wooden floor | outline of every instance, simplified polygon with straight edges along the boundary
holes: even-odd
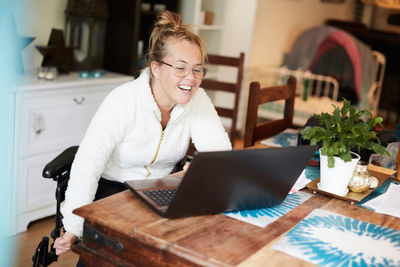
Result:
[[[19,234],[15,237],[16,251],[15,253],[16,257],[14,264],[11,266],[19,267],[23,267],[32,266],[32,257],[37,247],[43,236],[51,237],[49,236],[54,227],[54,216],[35,221],[30,224],[27,231]],[[69,252],[59,257],[58,262],[55,262],[50,265],[52,267],[69,267],[76,266],[78,259],[78,255],[72,252]],[[52,243],[52,239],[50,237],[50,244]]]
[[[32,256],[33,256],[38,244],[41,240],[44,235],[50,238],[50,245],[53,241],[50,237],[50,234],[53,229],[55,224],[53,216],[47,218],[41,219],[33,222],[28,226],[28,230],[15,236],[16,251],[15,255],[18,255],[15,260],[15,263],[11,266],[16,267],[23,267],[32,266]],[[69,252],[59,257],[58,261],[51,264],[50,267],[71,267],[76,266],[78,259],[78,255],[72,252]],[[243,141],[239,139],[235,141],[234,146],[236,149],[243,148]]]

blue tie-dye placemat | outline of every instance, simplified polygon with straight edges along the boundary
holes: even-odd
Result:
[[[269,146],[278,147],[297,146],[298,140],[298,130],[292,129],[287,129],[282,132],[274,136],[261,141],[261,143]]]
[[[264,227],[273,222],[305,201],[313,195],[308,193],[302,192],[296,192],[296,193],[288,195],[282,203],[273,207],[269,208],[258,209],[238,211],[227,212],[222,213],[230,217],[249,223],[260,227]]]
[[[339,266],[380,266],[384,267],[395,266],[400,266],[400,231],[372,224],[324,210],[320,209],[315,209],[288,233],[272,246],[272,249],[278,250],[306,261],[323,266],[330,266],[334,267]]]

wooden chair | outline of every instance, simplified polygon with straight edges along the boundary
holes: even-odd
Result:
[[[219,81],[214,79],[210,79],[206,77],[202,82],[201,87],[207,90],[228,92],[234,94],[234,100],[233,107],[229,108],[216,106],[216,109],[220,117],[226,117],[231,119],[232,121],[230,128],[229,127],[228,132],[231,142],[233,143],[235,136],[239,102],[240,93],[243,76],[244,53],[240,53],[239,57],[231,57],[216,55],[208,55],[208,65],[223,66],[233,67],[237,68],[237,76],[235,82],[229,82]]]
[[[255,142],[275,135],[293,126],[294,106],[296,83],[296,79],[294,76],[290,76],[287,81],[287,85],[274,86],[261,88],[259,82],[253,82],[250,84],[250,88],[247,112],[245,133],[244,142],[244,147],[253,146]],[[257,124],[258,110],[258,105],[278,100],[285,100],[285,105],[283,118],[269,121]]]
[[[237,74],[235,82],[228,82],[216,80],[217,79],[207,78],[203,79],[201,86],[203,88],[207,91],[219,91],[226,92],[234,94],[234,100],[233,107],[231,108],[222,107],[218,106],[214,103],[217,112],[220,117],[231,118],[231,126],[227,129],[230,140],[233,145],[236,134],[236,127],[238,110],[241,85],[243,77],[244,59],[244,53],[240,53],[238,57],[230,57],[218,55],[210,54],[208,56],[208,60],[207,65],[215,66],[232,67],[237,68]],[[193,143],[191,141],[187,153],[188,156],[192,156],[196,150]]]

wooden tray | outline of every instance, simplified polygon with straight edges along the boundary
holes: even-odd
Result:
[[[367,191],[359,193],[357,193],[349,191],[345,196],[341,196],[337,195],[318,189],[317,185],[321,178],[317,178],[311,182],[306,185],[307,188],[314,193],[320,193],[332,196],[333,197],[341,199],[348,201],[352,204],[359,202],[366,197],[376,189],[377,188],[367,190]],[[369,164],[368,166],[368,170],[370,174],[378,179],[379,183],[378,182],[378,187],[383,184],[384,180],[385,181],[397,171]]]

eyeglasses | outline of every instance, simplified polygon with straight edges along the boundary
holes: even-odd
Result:
[[[175,66],[172,65],[162,61],[157,61],[160,63],[168,66],[174,69],[175,75],[175,76],[179,77],[183,77],[189,74],[189,73],[191,69],[189,64],[185,62],[177,62]],[[196,78],[200,79],[204,78],[207,72],[207,70],[204,66],[200,65],[194,65],[192,69],[193,73]]]

